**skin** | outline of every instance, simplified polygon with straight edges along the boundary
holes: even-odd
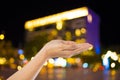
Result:
[[[68,58],[73,56],[74,55],[80,54],[82,52],[89,49],[91,46],[92,48],[92,45],[88,43],[84,43],[78,44],[73,41],[57,40],[52,40],[50,41],[44,45],[42,49],[35,55],[34,59],[33,59],[20,70],[16,72],[7,79],[8,80],[35,80],[35,79],[39,73],[43,66],[43,65],[48,59],[58,57]]]

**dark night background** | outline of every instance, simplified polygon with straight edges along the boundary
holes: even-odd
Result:
[[[20,2],[18,1],[6,1],[0,2],[0,33],[5,33],[6,37],[5,38],[6,40],[10,40],[12,41],[14,46],[16,47],[20,44],[22,44],[23,46],[24,40],[24,33],[25,35],[24,25],[25,21],[37,18],[42,17],[53,14],[77,8],[84,6],[88,6],[90,8],[99,15],[101,20],[100,29],[100,40],[101,44],[105,46],[116,45],[120,45],[120,41],[119,20],[119,5],[117,5],[118,2],[114,0],[94,0],[46,0],[42,1],[42,0],[37,1],[33,0],[35,1],[25,1]]]

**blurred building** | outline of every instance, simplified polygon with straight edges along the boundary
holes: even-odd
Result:
[[[34,44],[36,40],[37,41],[39,42],[35,44],[37,45],[38,43],[39,45],[53,39],[57,39],[72,40],[78,42],[76,43],[81,43],[88,42],[92,44],[93,44],[96,54],[100,54],[100,29],[99,31],[100,23],[100,19],[99,15],[97,15],[94,11],[87,7],[82,7],[67,11],[66,11],[59,13],[43,17],[31,20],[26,21],[25,23],[26,35],[25,39],[26,43],[33,42]],[[32,48],[36,53],[36,47]]]

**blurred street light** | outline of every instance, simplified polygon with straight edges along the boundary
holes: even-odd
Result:
[[[5,36],[4,34],[0,34],[0,40],[4,40]]]

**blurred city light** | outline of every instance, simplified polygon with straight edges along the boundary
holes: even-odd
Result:
[[[88,68],[88,63],[83,63],[83,68]]]
[[[0,34],[0,40],[2,40],[6,37],[5,36],[4,34]]]
[[[106,54],[105,54],[101,56],[102,57],[103,64],[106,70],[109,70],[110,68],[115,68],[117,64],[115,62],[118,62],[119,63],[119,58],[120,58],[120,56],[117,53],[110,50],[107,51]],[[111,61],[111,60],[113,60]],[[113,61],[113,62],[112,62]],[[119,64],[118,64],[119,65]]]
[[[32,30],[37,27],[38,27],[50,24],[55,23],[59,21],[68,20],[76,18],[81,17],[88,15],[88,8],[86,7],[81,7],[83,8],[78,8],[73,10],[67,11],[61,13],[55,14],[51,16],[47,16],[45,17],[32,20],[26,22],[25,25],[25,29],[27,29],[31,31]],[[58,26],[61,25],[59,22]]]
[[[21,49],[19,49],[18,52],[18,54],[23,54],[25,52]]]
[[[4,65],[6,62],[6,58],[2,57],[0,57],[0,65]]]

